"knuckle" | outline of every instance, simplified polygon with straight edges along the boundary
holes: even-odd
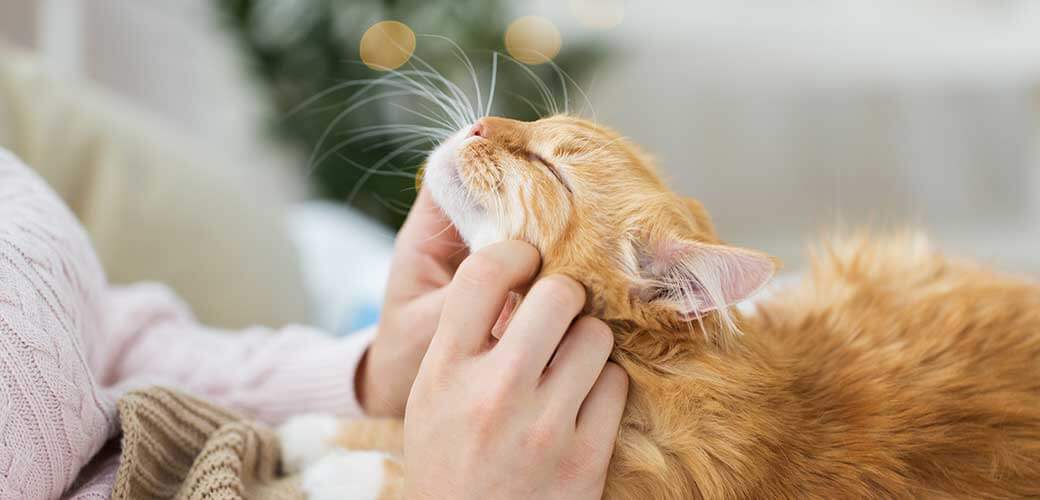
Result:
[[[515,254],[519,261],[523,263],[529,263],[535,265],[539,262],[541,257],[538,249],[534,246],[526,242],[518,240],[511,240],[503,243],[503,245],[507,246],[511,253]]]
[[[491,424],[496,421],[502,412],[501,405],[493,399],[487,398],[483,398],[474,402],[470,405],[468,413],[471,421],[477,428],[481,428]]]
[[[487,401],[478,401],[471,406],[468,411],[467,417],[469,421],[469,427],[472,431],[476,439],[480,443],[486,443],[494,440],[499,427],[496,423],[500,422],[501,415],[501,411],[498,405]]]
[[[526,357],[520,353],[512,353],[502,356],[498,361],[498,386],[502,386],[506,390],[511,390],[528,368],[528,362]]]
[[[510,369],[506,368],[494,380],[483,383],[483,387],[479,392],[479,406],[491,411],[500,412],[507,412],[515,398],[515,381],[518,377]]]
[[[629,384],[629,377],[626,371],[616,363],[612,362],[608,362],[604,368],[602,374],[603,382],[609,386],[614,388],[622,393],[627,393]]]
[[[491,440],[500,433],[501,424],[508,416],[510,412],[509,396],[506,391],[499,389],[493,389],[482,392],[475,401],[470,404],[466,412],[466,416],[471,428],[479,440]]]
[[[542,454],[559,446],[562,438],[562,434],[558,426],[547,422],[541,421],[531,425],[526,434],[524,441],[527,448],[539,454]]]
[[[574,306],[584,304],[586,296],[584,287],[572,279],[562,275],[552,275],[541,280],[537,292],[543,294],[550,302]]]
[[[507,263],[499,256],[489,253],[478,253],[467,258],[460,266],[457,276],[466,283],[475,287],[483,287],[500,279],[507,273],[508,269]]]
[[[586,316],[581,318],[575,325],[575,330],[588,339],[597,349],[609,352],[614,347],[614,339],[611,329],[602,321],[595,318]]]

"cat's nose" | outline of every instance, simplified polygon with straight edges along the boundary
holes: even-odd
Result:
[[[487,139],[505,138],[520,133],[524,124],[518,121],[491,116],[487,116],[479,119],[469,128],[467,137],[481,137]]]

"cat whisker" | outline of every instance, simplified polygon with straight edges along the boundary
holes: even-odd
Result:
[[[391,135],[388,130],[371,130],[373,131],[364,132],[352,135],[351,137],[338,143],[321,154],[309,162],[309,172],[314,170],[332,155],[337,153],[348,146],[367,139],[384,135]],[[418,136],[422,137],[421,141],[432,140],[429,134],[425,133],[418,134],[414,132],[410,137]]]
[[[449,257],[450,260],[455,260],[462,254],[469,251],[469,247],[465,244],[459,245],[459,249],[452,253]]]
[[[339,83],[305,100],[288,111],[285,116],[290,117],[306,109],[317,112],[344,105],[345,103],[339,103],[332,105],[310,108],[311,105],[339,91],[355,87],[363,87],[356,92],[345,102],[349,103],[364,96],[373,88],[380,85],[386,85],[395,87],[399,89],[408,89],[419,95],[414,81],[408,81],[409,85],[402,82],[393,81],[400,75],[389,74],[376,78],[360,79]]]
[[[473,117],[469,122],[475,121],[475,115],[472,103],[462,90],[452,82],[444,77],[439,71],[423,59],[413,52],[408,62],[409,66],[415,69],[414,60],[425,67],[427,71],[416,70],[415,74],[423,79],[431,88],[438,88],[437,85],[430,81],[430,76],[432,76],[444,85],[453,95],[455,100],[451,102],[456,113],[462,118]],[[383,68],[386,70],[404,75],[407,72],[400,72],[391,68]],[[463,119],[459,122],[460,128],[468,121]],[[395,41],[393,43],[403,51],[407,51]],[[471,72],[475,75],[470,64]],[[469,110],[469,116],[465,113]]]
[[[321,153],[323,147],[330,134],[335,130],[336,126],[352,112],[357,109],[369,103],[382,98],[403,95],[408,95],[397,92],[386,92],[386,93],[368,97],[356,102],[337,114],[322,133],[315,146],[308,161],[308,168],[311,170],[316,169],[318,165],[326,159],[330,153]],[[338,150],[333,147],[333,151]]]
[[[370,167],[367,167],[340,153],[335,153],[339,158],[345,161],[353,167],[358,169],[366,173],[366,175],[376,175],[390,177],[396,177],[414,179],[415,175],[395,170],[377,170]]]
[[[390,203],[395,200],[388,200],[376,193],[372,194],[373,199],[377,201],[381,205],[385,208],[398,215],[405,216],[408,214],[408,210],[399,206],[396,206]]]
[[[510,96],[518,99],[525,103],[534,113],[536,117],[540,118],[546,116],[548,110],[543,108],[541,110],[538,106],[525,96],[511,92],[505,92]]]
[[[402,71],[394,69],[386,68],[388,75],[370,81],[373,86],[380,84],[394,86],[411,90],[416,97],[421,97],[437,106],[454,124],[457,129],[468,121],[465,105],[460,100],[466,98],[457,87],[438,73],[415,69]],[[430,80],[431,76],[443,83],[452,93],[451,97],[439,86]],[[366,93],[369,89],[365,87],[354,95]],[[421,78],[423,82],[419,81],[415,77]]]
[[[459,89],[452,84],[449,88],[452,94],[451,99],[448,99],[448,95],[442,91],[442,95],[447,99],[453,111],[451,115],[456,129],[459,129],[472,120],[468,120],[472,114],[471,107],[472,105],[466,97],[461,93],[461,89]],[[422,77],[432,88],[436,86],[429,78],[426,73],[418,70],[412,70]],[[438,73],[437,77],[443,79]]]
[[[425,138],[435,145],[445,138],[442,132],[433,133],[423,130],[411,130],[407,128],[398,129],[376,130],[351,135],[348,143],[352,143],[368,139],[387,136],[392,136],[390,138],[378,143],[370,144],[365,147],[366,151],[380,148],[384,146],[417,138]],[[343,142],[339,145],[346,145]]]
[[[570,100],[568,90],[568,83],[560,67],[550,59],[545,62],[551,66],[559,79],[564,101],[564,114],[570,114]]]
[[[411,140],[417,135],[415,134],[403,134],[399,137],[395,137],[369,145],[364,148],[365,151],[369,151],[379,149],[383,147]],[[424,150],[412,149],[406,152],[424,153]]]
[[[353,129],[342,133],[341,135],[349,136],[351,140],[359,140],[387,136],[398,136],[415,137],[419,136],[428,137],[434,139],[439,139],[445,136],[445,132],[438,130],[428,130],[421,128],[414,128],[404,125],[399,125],[391,128],[363,130],[365,128],[357,129]]]
[[[315,169],[317,164],[321,163],[328,155],[322,155],[321,159],[317,158],[328,136],[343,119],[356,110],[372,102],[389,97],[399,97],[413,95],[424,98],[440,106],[447,114],[450,110],[446,104],[431,91],[405,76],[405,81],[410,83],[395,82],[386,78],[386,77],[374,80],[368,85],[348,100],[349,105],[336,115],[319,138],[308,162],[311,169]],[[383,92],[374,96],[361,97],[376,84],[384,84],[397,87],[399,90]],[[438,90],[441,97],[450,100],[447,95]],[[404,72],[396,72],[395,75],[404,75]],[[458,118],[456,117],[451,119],[457,123]],[[462,128],[463,123],[457,128]]]
[[[467,111],[468,99],[456,86],[438,73],[432,73],[416,69],[403,71],[391,70],[396,74],[405,78],[414,85],[430,93],[434,91],[442,98],[435,101],[451,119],[456,129],[462,128],[469,120]],[[431,75],[445,85],[452,95],[450,96],[429,79]],[[417,81],[411,78],[412,75],[422,78],[428,86],[424,86]]]
[[[456,100],[457,108],[462,119],[459,124],[461,128],[468,123],[472,123],[476,118],[476,114],[474,111],[473,103],[460,87],[446,78],[431,65],[417,55],[413,55],[412,60],[416,61],[428,69],[427,71],[419,70],[415,69],[416,72],[422,74],[428,83],[433,86],[433,82],[430,82],[428,77],[431,76],[451,91]],[[408,64],[414,68],[414,62]]]
[[[538,75],[525,64],[510,56],[496,51],[502,57],[512,62],[523,71],[536,86],[546,104],[546,108],[552,111],[553,114],[559,114],[559,107],[550,89]]]
[[[424,242],[428,242],[436,240],[453,228],[453,227],[449,220],[445,217],[445,225],[441,230],[427,238]]]
[[[380,81],[382,79],[360,79],[339,83],[308,98],[295,106],[285,113],[285,117],[290,117],[306,109],[312,104],[336,92],[352,87],[366,85],[370,85]],[[327,109],[328,107],[317,108],[320,109]]]
[[[371,166],[369,171],[362,175],[357,182],[348,195],[346,200],[348,204],[352,203],[354,199],[368,180],[377,173],[381,172],[380,168],[388,163],[395,158],[428,140],[426,137],[420,139],[411,141],[403,145],[386,155],[380,160]],[[414,179],[414,174],[409,177]]]
[[[564,80],[574,87],[581,95],[586,104],[592,111],[592,122],[598,122],[598,116],[590,97],[574,79],[554,61],[550,60],[548,62],[554,69],[561,81]],[[570,113],[569,105],[569,101],[568,99],[566,104],[567,112]],[[566,84],[563,84],[566,100]]]
[[[450,131],[452,125],[437,118],[411,109],[396,103],[390,103],[391,106],[413,115],[430,121],[441,126],[438,130],[441,131]],[[445,137],[450,136],[449,132]]]
[[[383,124],[360,127],[344,132],[350,135],[369,132],[379,132],[386,135],[393,134],[400,132],[407,132],[415,134],[423,134],[436,137],[449,136],[451,132],[442,128],[422,125],[410,124]]]
[[[491,81],[489,87],[489,94],[487,107],[483,116],[490,116],[494,99],[497,79],[498,61],[498,54],[496,51],[493,55],[491,74]]]
[[[474,87],[474,92],[476,93],[478,109],[482,109],[481,94],[480,87],[475,68],[465,51],[453,40],[445,36],[433,34],[424,34],[418,36],[442,40],[452,45],[456,57],[466,67]],[[490,103],[488,106],[490,110]]]

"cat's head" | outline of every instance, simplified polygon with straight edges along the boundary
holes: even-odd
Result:
[[[555,116],[530,123],[487,116],[443,142],[429,157],[424,176],[424,184],[473,250],[506,239],[521,239],[537,246],[543,257],[543,274],[564,273],[583,283],[589,289],[588,311],[602,318],[658,324],[662,321],[686,321],[718,312],[727,321],[726,309],[763,286],[775,271],[774,261],[762,253],[721,244],[706,213],[697,201],[683,198],[668,189],[659,177],[650,159],[628,140],[592,122],[568,116]]]

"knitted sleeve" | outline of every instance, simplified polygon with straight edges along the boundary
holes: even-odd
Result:
[[[354,392],[354,373],[372,337],[373,331],[361,332],[339,339],[303,326],[291,326],[278,330],[258,328],[232,332],[208,328],[196,323],[187,308],[165,287],[151,283],[108,290],[105,310],[106,351],[98,354],[98,374],[105,385],[121,385],[123,390],[150,385],[163,385],[177,388],[214,402],[243,410],[266,422],[277,423],[292,415],[313,412],[359,417],[361,411]]]
[[[86,343],[99,331],[98,299],[103,295],[104,277],[83,230],[55,194],[37,176],[0,147],[0,499],[55,499],[75,481],[78,472],[116,431],[115,399],[97,384],[89,366]]]
[[[0,500],[58,498],[75,483],[81,498],[102,495],[112,477],[104,474],[77,479],[83,469],[118,430],[116,401],[126,390],[156,383],[172,386],[221,404],[228,404],[272,423],[301,412],[323,412],[347,416],[361,413],[354,395],[353,374],[369,342],[371,331],[338,340],[300,326],[274,331],[258,329],[241,332],[216,331],[197,324],[185,306],[163,287],[156,285],[110,288],[85,231],[61,200],[36,174],[0,147]]]

